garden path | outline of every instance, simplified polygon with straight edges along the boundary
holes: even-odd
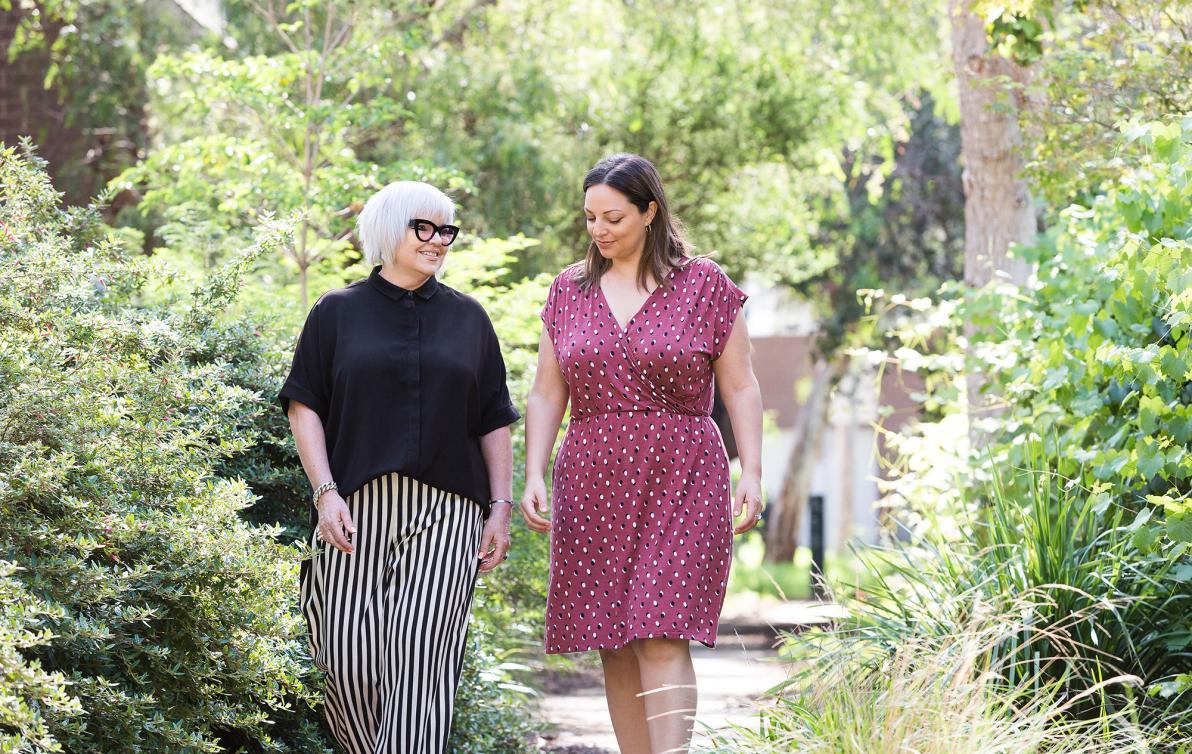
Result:
[[[827,622],[840,615],[835,605],[801,602],[788,602],[764,606],[739,604],[722,618],[717,646],[712,650],[695,643],[692,654],[700,689],[694,750],[709,742],[705,730],[732,724],[751,726],[756,724],[754,703],[763,693],[787,677],[789,667],[780,661],[773,646],[779,630],[789,631]],[[542,717],[549,722],[542,735],[543,751],[552,754],[616,754],[617,749],[604,700],[601,672],[593,666],[564,674],[558,673],[548,675],[541,706]]]

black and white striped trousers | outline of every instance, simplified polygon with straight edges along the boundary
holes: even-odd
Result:
[[[482,508],[470,501],[393,473],[373,480],[346,500],[356,527],[353,554],[347,555],[320,541],[315,556],[301,567],[301,607],[309,628],[314,663],[326,673],[325,713],[334,736],[349,754],[439,754],[446,750],[478,566],[478,553],[483,525]]]

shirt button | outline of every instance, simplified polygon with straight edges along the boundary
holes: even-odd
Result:
[[[402,307],[408,309],[413,308],[414,304],[413,300],[408,297],[404,297],[401,303]]]

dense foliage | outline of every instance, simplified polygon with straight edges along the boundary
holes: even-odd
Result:
[[[1186,752],[1192,737],[1192,533],[1189,529],[1192,369],[1188,356],[1192,219],[1188,170],[1192,162],[1192,123],[1185,118],[1125,126],[1122,153],[1135,155],[1090,206],[1070,206],[1059,224],[1024,253],[1037,271],[1026,288],[998,284],[966,296],[947,286],[939,303],[868,292],[881,322],[895,323],[896,366],[926,374],[926,422],[894,443],[903,454],[885,501],[908,539],[872,563],[861,597],[848,603],[852,617],[836,630],[812,631],[789,639],[789,658],[804,664],[771,699],[757,728],[723,731],[715,751],[932,752]],[[989,377],[984,389],[999,397],[1000,411],[982,416],[984,448],[967,448],[965,374],[975,370]],[[979,345],[966,365],[961,339],[966,331]]]
[[[1062,213],[1064,221],[1023,252],[1037,267],[1026,290],[997,284],[972,296],[915,312],[898,329],[905,346],[895,352],[902,368],[930,372],[931,397],[938,420],[899,442],[905,454],[890,496],[908,527],[950,554],[941,568],[938,548],[929,554],[937,567],[918,571],[914,582],[943,594],[977,594],[1000,609],[1025,593],[1046,596],[1032,608],[1039,623],[997,650],[1024,657],[1063,655],[1067,662],[1013,667],[1008,676],[1063,684],[1072,696],[1120,673],[1136,676],[1145,693],[1119,687],[1101,688],[1095,696],[1101,712],[1126,713],[1160,738],[1188,736],[1192,718],[1192,513],[1189,508],[1192,463],[1192,369],[1187,342],[1192,316],[1192,221],[1188,169],[1192,162],[1192,122],[1171,120],[1127,127],[1121,138],[1139,155],[1090,207],[1072,206]],[[990,376],[985,389],[999,398],[1000,412],[981,418],[988,444],[972,454],[955,443],[957,419],[964,419],[963,374],[967,368]],[[898,594],[901,631],[914,632],[925,624],[952,627],[957,616]],[[969,321],[976,363],[963,364],[954,343]],[[1061,625],[1068,639],[1061,649],[1038,631]],[[901,303],[886,310],[887,316],[910,308]]]
[[[75,705],[56,704],[37,708],[50,736],[71,751],[202,752],[226,750],[321,751],[321,735],[309,712],[313,699],[293,596],[299,558],[267,529],[249,526],[238,515],[252,500],[246,485],[214,474],[215,460],[246,448],[252,437],[234,430],[262,408],[262,397],[234,385],[227,361],[203,357],[220,307],[235,290],[235,269],[214,277],[187,308],[157,309],[136,306],[138,292],[155,283],[151,267],[108,239],[93,210],[61,211],[47,180],[11,147],[0,152],[3,238],[0,272],[0,427],[0,460],[7,470],[0,491],[0,552],[20,569],[9,575],[43,607],[28,610],[37,628],[49,632],[25,650],[30,660],[67,678]],[[248,254],[262,254],[277,240],[268,232]]]
[[[1032,56],[1035,73],[1027,91],[1031,105],[1020,118],[1030,144],[1028,169],[1039,192],[1056,211],[1075,201],[1086,205],[1119,177],[1143,145],[1141,141],[1123,142],[1116,137],[1115,125],[1125,121],[1142,123],[1174,113],[1192,113],[1192,45],[1188,44],[1192,20],[1192,7],[1181,0],[1068,0],[1058,3],[1029,1],[1038,20],[1029,33],[1018,36],[1037,42],[1037,52]],[[1045,15],[1041,13],[1057,6],[1062,10]]]

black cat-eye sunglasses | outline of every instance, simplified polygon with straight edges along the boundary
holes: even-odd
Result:
[[[450,246],[456,239],[460,230],[458,226],[446,224],[438,225],[428,220],[416,218],[409,221],[408,226],[414,230],[416,236],[420,241],[427,242],[431,241],[435,234],[438,233],[441,243],[445,246]]]

